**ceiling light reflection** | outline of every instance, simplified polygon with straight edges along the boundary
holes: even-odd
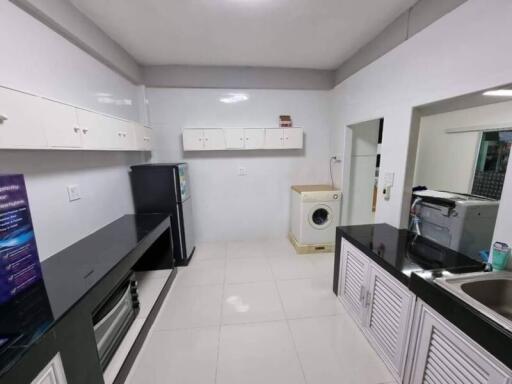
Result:
[[[241,102],[246,101],[249,99],[249,95],[248,95],[244,93],[231,93],[226,96],[220,98],[219,100],[224,103],[229,104]]]

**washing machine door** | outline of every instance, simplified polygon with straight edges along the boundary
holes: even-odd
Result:
[[[309,213],[309,222],[312,227],[318,229],[324,229],[330,226],[333,216],[333,212],[329,206],[323,204],[319,204],[312,207]]]

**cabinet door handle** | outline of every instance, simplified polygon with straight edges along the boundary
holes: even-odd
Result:
[[[73,128],[73,129],[75,133],[79,133],[80,132],[80,128],[76,126],[74,127]]]
[[[365,302],[364,307],[367,308],[368,308],[371,302],[372,298],[371,292],[367,290],[365,298]]]
[[[3,114],[0,114],[0,124],[8,120],[8,116]]]
[[[84,134],[85,134],[90,130],[87,128],[82,128],[83,135]]]
[[[363,285],[361,285],[360,290],[359,301],[362,302],[363,302],[363,301],[365,297],[365,289]]]

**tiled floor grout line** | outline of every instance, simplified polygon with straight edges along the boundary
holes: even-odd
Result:
[[[228,245],[229,244],[225,243],[224,250],[224,269],[222,289],[221,299],[220,318],[220,322],[218,327],[217,348],[216,364],[215,369],[214,383],[217,384],[218,380],[218,376],[220,356],[220,352],[221,338],[222,328],[223,324],[222,323],[224,304],[224,298],[226,286],[226,277],[227,259]]]
[[[307,383],[307,380],[305,372],[299,353],[295,339],[292,332],[290,323],[287,317],[287,316],[284,305],[284,301],[283,299],[277,283],[278,281],[274,273],[273,269],[271,269],[274,277],[274,284],[276,288],[279,298],[285,319],[288,331],[293,344],[294,351],[299,364],[304,381],[304,383]]]

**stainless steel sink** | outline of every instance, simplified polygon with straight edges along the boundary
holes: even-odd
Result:
[[[512,272],[479,272],[459,275],[455,275],[438,278],[433,281],[438,284],[477,309],[504,327],[512,331]]]

